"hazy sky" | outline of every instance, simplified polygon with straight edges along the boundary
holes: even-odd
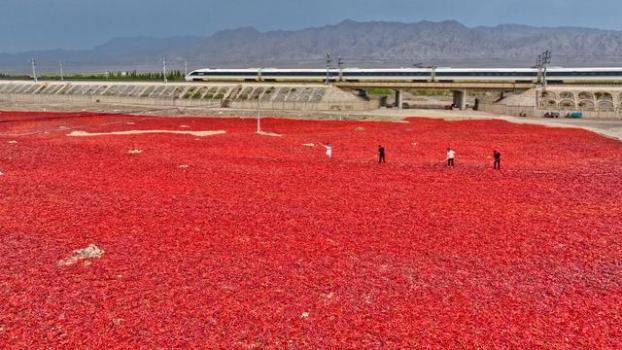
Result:
[[[0,0],[0,52],[13,52],[36,49],[65,48],[87,48],[103,43],[111,38],[125,36],[151,36],[166,37],[180,35],[207,35],[221,29],[252,26],[262,30],[293,29],[337,23],[344,19],[413,22],[424,20],[437,20],[455,19],[469,26],[513,23],[546,26],[581,26],[622,30],[622,8],[620,0],[369,0],[120,0]]]

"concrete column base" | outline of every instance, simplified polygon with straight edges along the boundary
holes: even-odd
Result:
[[[395,95],[396,107],[401,110],[402,108],[403,110],[403,94],[402,90],[398,90],[395,90]]]
[[[466,103],[467,91],[465,90],[454,90],[453,93],[453,103],[457,108],[461,110],[465,110],[466,108]]]

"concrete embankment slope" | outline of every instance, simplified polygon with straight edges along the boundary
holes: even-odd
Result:
[[[358,111],[378,108],[378,103],[334,87],[320,84],[282,84],[254,83],[250,84],[224,83],[195,83],[111,82],[52,82],[0,81],[0,102],[9,103],[54,104],[78,104],[87,106],[100,104],[163,107],[173,107],[203,109],[223,108],[277,110],[334,111]]]

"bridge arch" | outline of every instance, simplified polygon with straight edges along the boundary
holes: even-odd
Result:
[[[611,93],[607,92],[597,92],[596,91],[595,96],[598,101],[613,101],[613,96]]]
[[[594,111],[595,109],[595,104],[593,100],[582,100],[578,102],[578,107],[586,111]]]
[[[615,109],[614,105],[612,101],[604,100],[600,100],[598,103],[598,110],[601,111],[614,111]]]
[[[559,98],[563,100],[574,100],[575,98],[574,93],[569,91],[563,91],[559,93]]]
[[[571,110],[577,108],[575,107],[576,105],[574,99],[563,99],[565,100],[561,100],[559,104],[559,108],[565,110]]]
[[[583,91],[578,94],[578,98],[581,100],[593,100],[594,98],[594,94],[590,92],[584,91]]]
[[[557,98],[558,98],[556,93],[551,91],[542,91],[541,96],[542,99],[547,100],[557,100]]]
[[[553,108],[557,108],[558,104],[556,100],[554,99],[544,99],[542,100],[541,101],[541,107],[550,109]]]
[[[556,93],[552,91],[542,91],[540,94],[540,106],[541,108],[550,109],[554,109],[558,107],[558,98]]]

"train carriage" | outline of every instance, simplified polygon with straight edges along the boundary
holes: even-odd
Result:
[[[356,82],[385,82],[389,81],[408,82],[504,82],[535,83],[542,80],[542,72],[536,68],[440,68],[421,68],[369,69],[350,68],[340,69],[291,69],[263,68],[228,69],[198,69],[185,76],[187,81],[249,82],[325,82],[327,78],[331,81]],[[548,68],[546,76],[549,83],[572,83],[613,82],[622,83],[622,68],[561,68]]]

